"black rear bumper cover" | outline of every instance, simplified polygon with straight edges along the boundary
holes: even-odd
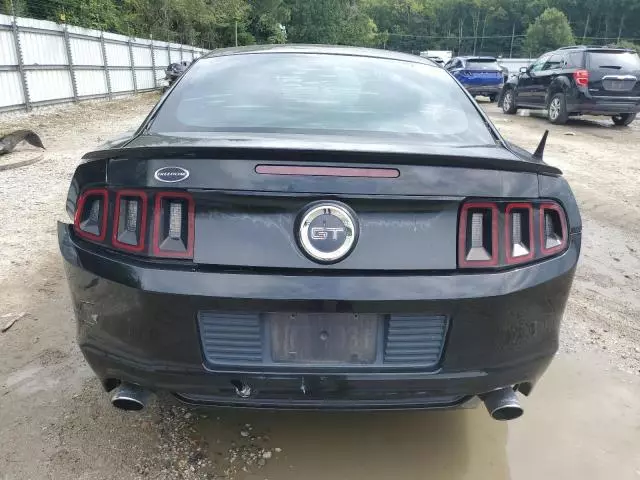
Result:
[[[444,408],[465,405],[477,395],[505,386],[518,385],[527,394],[552,360],[558,346],[559,327],[569,293],[580,248],[580,234],[572,235],[568,250],[561,256],[538,264],[501,272],[485,274],[398,276],[339,276],[283,275],[202,271],[193,266],[180,269],[138,261],[99,250],[75,238],[68,225],[59,224],[58,234],[77,319],[79,344],[85,357],[107,390],[120,381],[132,382],[153,390],[168,390],[189,403],[275,408],[370,409]],[[408,369],[298,368],[289,366],[225,367],[205,364],[195,316],[201,310],[269,311],[426,312],[449,315],[451,322],[443,357],[436,370]],[[234,393],[238,381],[250,385],[255,395],[242,399]]]

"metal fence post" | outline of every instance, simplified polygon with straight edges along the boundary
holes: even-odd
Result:
[[[73,99],[75,103],[79,101],[78,89],[75,69],[73,60],[71,47],[70,38],[67,24],[64,27],[64,38],[67,56],[68,63],[68,67],[71,79],[73,94]]]
[[[183,46],[181,43],[180,48],[180,60],[182,63],[183,59]]]
[[[129,51],[130,62],[131,74],[132,72],[133,90],[134,94],[137,94],[137,79],[135,65],[133,50],[132,42],[130,38],[127,42]]]
[[[153,41],[153,38],[151,38],[150,48],[151,54],[151,59],[153,75],[154,88],[157,89],[158,85],[157,84],[155,58],[155,53]]]
[[[25,108],[28,112],[32,109],[31,103],[30,96],[26,74],[24,67],[24,61],[22,49],[20,40],[19,27],[18,27],[15,15],[13,19],[12,25],[16,54],[18,62],[18,68],[20,76],[23,92]]]
[[[170,43],[167,43],[167,65],[170,65],[171,63],[171,48]]]
[[[111,101],[112,97],[113,99],[111,83],[110,74],[108,67],[108,61],[107,56],[106,45],[104,37],[104,32],[101,32],[100,38],[103,60],[103,65],[105,77],[107,88],[108,97]]]

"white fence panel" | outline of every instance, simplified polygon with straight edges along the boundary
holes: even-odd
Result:
[[[116,44],[108,42],[105,46],[107,57],[107,61],[109,66],[130,66],[130,60],[128,46],[126,45]]]
[[[75,72],[78,89],[78,94],[80,97],[85,96],[95,96],[108,94],[108,89],[104,72],[103,70],[80,70]]]
[[[132,48],[133,52],[134,66],[139,67],[143,66],[146,67],[152,67],[152,60],[150,47],[144,47],[134,46]]]
[[[0,71],[0,95],[0,107],[7,107],[16,104],[20,104],[24,103],[24,98],[22,92],[22,87],[19,72],[8,72]]]
[[[116,70],[110,69],[110,76],[111,86],[112,92],[116,93],[127,92],[132,92],[134,88],[132,75],[130,70]]]
[[[167,49],[165,44],[164,46],[154,46],[155,63],[157,67],[161,67],[166,68],[169,64],[169,58]]]
[[[6,65],[13,66],[18,64],[18,62],[13,34],[11,31],[0,31],[0,65]]]
[[[142,70],[136,69],[136,77],[137,89],[139,90],[152,89],[157,87],[154,80],[154,74],[152,70]]]
[[[23,52],[23,63],[26,65],[66,65],[68,61],[63,37],[54,35],[28,32],[20,32],[20,40]]]
[[[28,111],[34,106],[108,96],[158,88],[166,67],[170,62],[189,61],[202,55],[205,50],[186,45],[148,40],[71,26],[62,25],[49,21],[0,15],[0,111],[24,108]],[[20,41],[15,41],[16,32]]]
[[[171,49],[170,54],[170,59],[171,57],[170,63],[174,63],[182,61],[181,60],[181,54],[179,50]]]
[[[70,72],[66,70],[33,70],[26,72],[27,82],[29,86],[29,92],[32,102],[40,102],[54,100],[70,99],[74,98]]]
[[[102,49],[99,39],[92,40],[76,38],[71,38],[70,41],[71,51],[74,65],[95,66],[103,66]]]

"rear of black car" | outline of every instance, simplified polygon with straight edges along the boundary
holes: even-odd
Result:
[[[59,224],[59,236],[78,322],[78,339],[84,355],[108,391],[123,383],[172,392],[185,401],[198,404],[288,408],[440,408],[467,405],[479,396],[505,387],[529,393],[557,350],[559,329],[580,250],[581,221],[573,195],[558,171],[506,145],[467,95],[442,69],[405,58],[376,58],[372,55],[282,49],[269,53],[225,54],[196,62],[131,141],[118,148],[89,154],[74,176],[67,203],[75,224]]]
[[[597,48],[589,48],[582,51],[582,62],[583,68],[578,70],[573,76],[576,89],[574,95],[569,97],[567,107],[570,112],[578,112],[582,114],[610,115],[614,116],[627,115],[634,115],[640,112],[640,58],[636,52],[623,49]]]

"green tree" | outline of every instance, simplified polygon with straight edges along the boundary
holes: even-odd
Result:
[[[550,8],[546,10],[528,27],[524,47],[531,55],[535,56],[547,51],[555,49],[560,47],[574,44],[575,40],[571,27],[565,14],[556,8]]]

